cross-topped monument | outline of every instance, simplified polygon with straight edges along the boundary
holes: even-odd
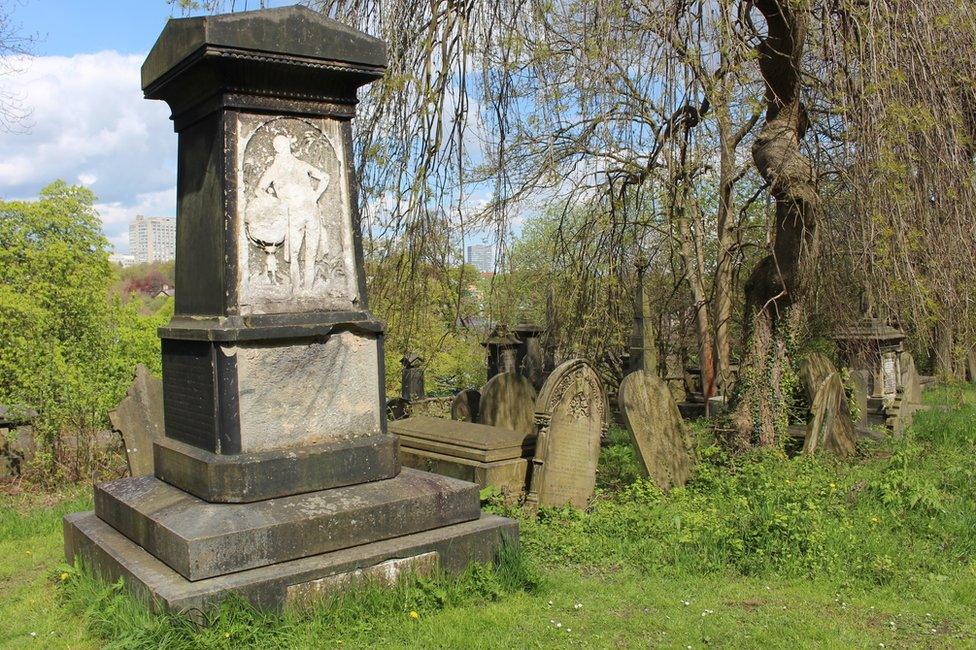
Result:
[[[518,537],[512,520],[480,515],[477,485],[399,467],[396,436],[386,433],[382,325],[368,312],[350,129],[359,87],[381,77],[387,63],[384,43],[299,6],[214,16],[170,20],[141,68],[145,97],[168,102],[179,139],[175,316],[160,332],[162,340],[165,438],[155,444],[155,475],[123,479],[95,486],[95,511],[65,518],[65,544],[68,561],[79,558],[110,580],[122,577],[133,592],[165,608],[183,611],[208,607],[232,590],[266,609],[324,594],[353,575],[390,576],[405,568],[458,570],[470,562],[491,560],[503,540]]]

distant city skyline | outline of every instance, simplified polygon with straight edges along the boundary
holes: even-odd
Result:
[[[479,272],[486,273],[492,273],[495,269],[495,263],[494,246],[489,244],[474,244],[466,246],[465,257],[465,263],[470,264],[476,268]]]
[[[167,261],[175,259],[175,248],[176,222],[175,218],[155,217],[147,217],[143,215],[138,215],[129,225],[129,253],[134,259],[136,263]]]

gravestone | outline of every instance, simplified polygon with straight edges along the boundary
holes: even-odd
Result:
[[[133,381],[125,397],[109,415],[113,428],[121,433],[124,442],[130,476],[139,476],[154,473],[153,444],[164,437],[163,403],[163,388],[162,381],[151,374],[145,365],[137,364]]]
[[[622,381],[618,397],[620,409],[631,437],[643,474],[651,479],[658,488],[665,490],[686,484],[693,468],[692,442],[683,422],[676,403],[665,381],[643,369],[632,373]]]
[[[535,417],[539,427],[532,472],[531,486],[525,502],[529,506],[564,506],[568,504],[578,508],[585,508],[594,491],[601,436],[605,426],[608,406],[605,392],[598,376],[592,367],[581,359],[574,359],[559,365],[547,379],[537,399]]]
[[[407,353],[401,359],[401,365],[403,366],[401,378],[401,397],[406,401],[411,402],[422,399],[426,396],[425,385],[425,374],[423,366],[424,359],[414,353]]]
[[[522,322],[513,328],[515,335],[520,342],[517,354],[518,371],[529,380],[538,391],[541,387],[545,378],[545,352],[543,348],[542,336],[544,332],[543,328],[531,323]]]
[[[390,399],[387,401],[386,412],[387,420],[390,421],[403,419],[410,416],[410,403],[401,397],[395,397]]]
[[[480,421],[480,408],[481,394],[478,390],[469,389],[460,391],[453,399],[451,406],[451,420],[476,423]]]
[[[510,429],[525,435],[535,434],[534,413],[535,409],[536,391],[528,379],[513,372],[505,372],[494,376],[486,384],[481,393],[480,408],[480,423]]]
[[[854,370],[850,372],[853,385],[853,398],[858,410],[858,418],[854,425],[857,427],[865,427],[869,425],[869,414],[868,397],[870,390],[869,384],[870,380],[870,372],[866,370]]]
[[[160,609],[202,613],[233,592],[259,608],[273,610],[326,594],[360,574],[428,566],[433,552],[442,571],[459,571],[472,561],[491,561],[504,540],[518,535],[515,521],[480,514],[478,485],[399,467],[396,436],[386,431],[382,325],[368,312],[352,148],[352,124],[358,88],[382,76],[386,63],[385,44],[301,6],[169,21],[142,67],[145,97],[168,102],[179,137],[175,314],[161,330],[165,437],[154,444],[155,473],[95,485],[95,511],[66,516],[64,524],[66,558],[81,561],[108,580],[121,579],[132,593]]]
[[[418,416],[391,423],[390,430],[400,437],[400,456],[402,465],[474,482],[483,488],[490,486],[498,488],[508,503],[515,503],[525,491],[530,459],[535,451],[536,435],[527,436],[508,429],[480,424],[422,416]]]
[[[798,371],[799,379],[806,393],[810,407],[811,419],[807,425],[803,448],[803,453],[815,453],[821,450],[827,451],[841,457],[846,457],[855,451],[856,445],[854,424],[851,418],[846,391],[839,372],[830,360],[823,354],[815,352],[809,354],[801,361]]]

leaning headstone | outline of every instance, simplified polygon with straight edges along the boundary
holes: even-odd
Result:
[[[460,391],[453,399],[451,406],[451,420],[475,423],[479,422],[481,394],[478,390],[469,389]]]
[[[482,390],[480,405],[480,423],[510,429],[525,435],[532,435],[535,430],[534,418],[536,391],[528,379],[513,372],[503,372],[491,378]]]
[[[515,521],[481,514],[477,484],[399,467],[397,437],[386,432],[382,325],[368,310],[351,138],[357,89],[384,74],[385,44],[301,6],[169,21],[141,70],[146,97],[168,101],[179,136],[175,314],[161,332],[165,437],[155,443],[155,475],[125,478],[95,486],[95,511],[67,516],[64,524],[66,557],[111,580],[122,579],[132,593],[159,608],[199,614],[233,593],[262,609],[274,610],[324,596],[361,575],[378,572],[389,578],[405,570],[430,568],[432,552],[441,571],[457,572],[473,561],[491,561],[505,539],[518,535]]]
[[[153,376],[145,365],[137,364],[133,381],[125,397],[109,415],[113,428],[120,432],[124,442],[130,476],[140,476],[154,473],[153,443],[164,438],[163,391],[162,380]]]
[[[578,508],[585,508],[594,491],[601,436],[604,429],[607,415],[607,398],[600,379],[592,367],[583,360],[575,359],[559,365],[546,380],[536,402],[536,418],[539,428],[532,471],[531,486],[526,502],[528,506],[563,506],[568,504]]]
[[[833,371],[817,390],[811,405],[811,419],[807,426],[803,449],[803,453],[812,454],[821,450],[829,452],[840,457],[847,457],[855,451],[856,446],[854,425],[850,417],[846,392],[839,373]]]
[[[627,375],[622,382],[618,396],[619,405],[643,472],[659,489],[666,490],[686,484],[693,468],[693,455],[691,439],[685,427],[676,403],[666,382],[648,371],[642,370]]]
[[[856,446],[855,429],[850,414],[846,391],[840,374],[829,358],[822,354],[814,352],[808,355],[801,361],[798,371],[799,380],[805,389],[810,406],[811,418],[807,426],[803,449],[804,453],[814,453],[823,450],[845,458],[854,452]]]

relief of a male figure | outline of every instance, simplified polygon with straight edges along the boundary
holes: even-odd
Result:
[[[261,177],[257,188],[259,192],[265,192],[276,197],[287,216],[287,235],[284,246],[284,258],[288,261],[292,292],[301,287],[307,290],[311,288],[315,279],[315,262],[325,233],[318,215],[318,200],[327,189],[330,181],[329,174],[298,158],[292,152],[290,139],[284,135],[277,135],[272,142],[275,153],[274,160]]]

